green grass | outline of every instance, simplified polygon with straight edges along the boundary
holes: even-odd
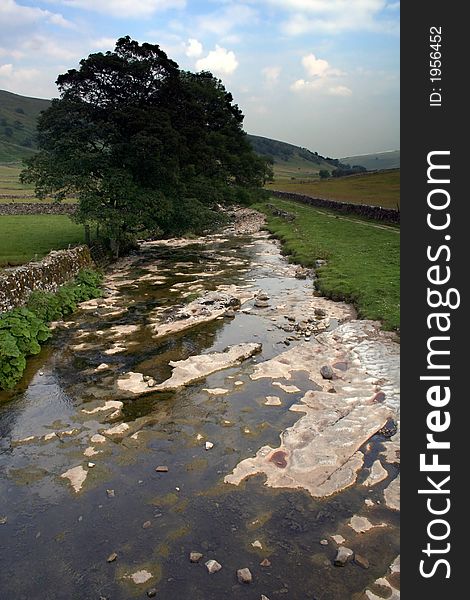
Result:
[[[69,244],[73,245],[84,242],[84,226],[73,223],[67,215],[16,215],[14,216],[0,216],[0,266],[22,264],[34,258],[40,258],[47,254],[50,250],[67,248]]]
[[[267,189],[298,193],[315,197],[329,199],[338,201],[372,205],[395,209],[400,205],[400,169],[382,172],[338,178],[331,178],[326,180],[312,179],[306,179],[300,175],[293,180],[284,178],[279,174],[273,183],[268,184]]]
[[[19,180],[19,176],[22,169],[21,164],[10,164],[8,165],[0,165],[0,203],[11,202],[25,201],[29,202],[33,201],[37,201],[34,197],[34,186],[21,184]],[[10,196],[15,196],[15,199],[7,198]]]
[[[398,228],[379,225],[373,222],[359,219],[355,216],[350,218],[333,212],[302,205],[298,203],[273,198],[268,202],[281,209],[296,215],[295,221],[287,221],[281,218],[272,216],[265,202],[254,207],[267,214],[268,229],[282,241],[284,250],[292,261],[307,266],[313,266],[316,259],[326,259],[328,264],[317,270],[316,287],[325,295],[336,300],[346,300],[355,304],[359,317],[382,321],[385,329],[398,330],[400,325],[400,286],[399,274],[400,237]]]

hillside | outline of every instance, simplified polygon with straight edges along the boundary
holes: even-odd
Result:
[[[400,151],[397,150],[392,151],[347,157],[339,159],[344,163],[347,163],[351,165],[360,165],[371,171],[378,170],[383,170],[400,168]]]
[[[36,142],[35,140],[37,119],[41,111],[45,110],[49,105],[51,101],[40,99],[24,97],[4,90],[0,90],[0,162],[11,162],[19,160],[30,155],[36,149]]]
[[[276,180],[278,179],[316,176],[320,170],[325,170],[332,171],[341,163],[336,159],[326,158],[305,148],[281,141],[254,135],[248,134],[248,138],[253,148],[257,154],[266,157],[272,158],[274,162],[274,171]]]

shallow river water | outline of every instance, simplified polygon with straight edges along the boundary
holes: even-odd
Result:
[[[374,487],[354,485],[325,498],[313,498],[307,490],[263,486],[265,475],[252,476],[237,486],[223,481],[243,459],[254,456],[262,446],[279,447],[279,434],[300,419],[297,412],[288,411],[313,385],[304,372],[295,372],[289,382],[301,391],[287,393],[266,378],[251,380],[253,367],[305,341],[302,336],[276,327],[273,315],[276,304],[303,302],[313,297],[312,279],[297,279],[276,245],[264,232],[251,235],[217,236],[185,245],[145,244],[137,255],[123,261],[109,273],[116,304],[83,308],[58,327],[50,343],[30,362],[23,382],[13,393],[0,393],[0,497],[1,537],[0,584],[2,600],[84,600],[145,598],[152,587],[160,600],[260,599],[263,593],[268,600],[344,600],[366,598],[364,591],[385,574],[399,553],[398,514],[383,503],[383,490],[397,472],[397,465],[385,464],[389,477]],[[248,342],[262,343],[262,353],[173,392],[151,392],[143,396],[119,393],[115,379],[128,372],[140,372],[160,382],[171,376],[170,362]],[[253,299],[244,303],[234,318],[222,318],[158,339],[149,325],[176,304],[188,302],[204,291],[231,284],[265,292],[271,299],[268,309],[253,309]],[[125,403],[112,424],[129,423],[137,434],[89,445],[91,437],[109,426],[109,411],[89,412],[111,399]],[[370,562],[367,570],[353,562],[344,567],[333,566],[338,546],[330,536],[340,533],[347,539],[347,545]],[[365,533],[355,533],[347,524],[354,514],[363,514],[365,500],[374,505],[373,522],[384,524]],[[384,436],[379,432],[368,441],[360,482],[383,448]],[[86,472],[86,478],[77,494],[63,473],[81,464]],[[238,583],[236,571],[248,566],[254,579],[250,584]],[[209,575],[204,563],[213,558],[223,566],[219,572]],[[268,394],[280,397],[280,406],[264,405]],[[189,561],[191,550],[204,555],[197,564]],[[212,394],[204,390],[223,387],[228,393]],[[328,328],[333,329],[339,323],[333,317]],[[113,562],[106,561],[113,552],[118,556]],[[169,472],[155,472],[163,464]],[[214,445],[206,451],[206,440]],[[270,566],[259,565],[266,558]]]

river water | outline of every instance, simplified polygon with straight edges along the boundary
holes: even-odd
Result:
[[[138,254],[122,262],[109,273],[114,302],[78,311],[57,329],[51,341],[29,364],[23,381],[12,393],[0,393],[0,498],[1,536],[0,581],[1,597],[10,600],[84,600],[145,598],[154,587],[160,600],[260,599],[263,593],[269,600],[344,600],[364,598],[363,591],[385,573],[399,552],[398,514],[379,502],[386,481],[370,489],[357,484],[326,498],[313,498],[306,490],[266,487],[260,474],[235,487],[223,481],[242,459],[253,456],[263,445],[278,446],[280,433],[298,420],[298,414],[289,410],[312,385],[301,371],[288,382],[300,388],[296,394],[276,390],[281,406],[265,406],[264,401],[274,391],[269,379],[250,380],[254,366],[303,341],[302,336],[279,329],[274,321],[272,308],[256,311],[249,300],[233,319],[221,318],[163,338],[152,336],[151,319],[207,290],[229,285],[246,286],[246,290],[265,290],[272,303],[303,301],[313,296],[312,280],[296,278],[275,242],[263,234],[217,236],[184,244],[144,244]],[[160,382],[171,376],[169,361],[226,349],[230,344],[261,342],[262,352],[240,364],[175,391],[128,398],[117,392],[116,379],[125,372],[140,372]],[[343,568],[332,565],[338,547],[330,536],[346,529],[349,519],[363,509],[365,498],[375,502],[374,520],[387,525],[354,537],[354,550],[369,559],[368,570],[352,563]],[[122,400],[122,412],[112,424],[128,422],[139,434],[92,445],[94,455],[83,456],[92,436],[108,426],[109,411],[85,413],[109,400]],[[61,474],[81,464],[88,475],[78,494]],[[385,441],[379,433],[369,441],[364,467],[370,467]],[[235,572],[247,566],[253,575],[252,584],[239,584]],[[213,558],[223,566],[219,572],[210,575],[203,563]],[[189,562],[191,550],[204,554],[199,564]],[[210,394],[205,389],[226,388],[228,393]],[[146,581],[137,584],[131,577],[137,572]],[[390,477],[396,476],[396,466],[387,465]],[[156,472],[156,466],[168,466],[168,472]],[[117,553],[116,561],[106,562],[111,553]],[[259,565],[267,557],[271,566]],[[206,451],[206,440],[214,445]]]

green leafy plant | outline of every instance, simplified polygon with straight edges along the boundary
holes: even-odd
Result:
[[[18,308],[0,315],[0,386],[4,389],[10,389],[21,377],[26,366],[26,356],[39,353],[41,348],[40,343],[46,341],[51,335],[49,328],[36,314],[25,308]]]
[[[11,389],[21,378],[26,366],[26,357],[40,352],[41,344],[51,336],[51,332],[47,325],[51,321],[61,318],[75,311],[79,302],[102,296],[100,287],[102,280],[102,274],[91,269],[82,269],[71,283],[61,286],[55,294],[41,291],[34,291],[29,297],[26,307],[14,309],[0,315],[0,389]]]

